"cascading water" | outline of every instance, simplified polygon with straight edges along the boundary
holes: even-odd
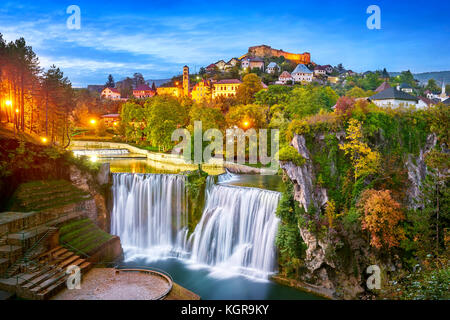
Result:
[[[180,253],[185,250],[185,241],[187,233],[187,201],[185,185],[185,177],[181,175],[157,174],[139,174],[119,173],[113,175],[113,208],[111,218],[111,232],[121,238],[121,242],[126,252],[126,256],[141,255],[148,255],[152,258],[159,258]]]
[[[195,263],[261,278],[266,278],[268,274],[276,272],[276,254],[275,241],[279,220],[275,215],[280,193],[261,189],[220,185],[215,185],[213,176],[207,178],[205,207],[200,221],[187,242],[187,201],[185,183],[185,177],[181,175],[159,174],[137,174],[121,173],[113,175],[113,193],[114,203],[111,220],[111,232],[120,237],[127,259],[137,255],[152,259],[173,256],[186,258]]]
[[[192,247],[191,260],[200,263],[214,266],[230,271],[235,271],[252,276],[265,278],[269,274],[276,271],[276,254],[275,239],[278,227],[279,221],[275,214],[280,195],[276,192],[253,188],[213,185],[200,221],[191,237]]]

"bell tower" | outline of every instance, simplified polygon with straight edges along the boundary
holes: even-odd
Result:
[[[183,94],[184,96],[188,96],[189,94],[189,67],[185,65],[183,68]]]

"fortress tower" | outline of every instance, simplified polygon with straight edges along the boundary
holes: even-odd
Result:
[[[183,68],[183,94],[184,96],[188,96],[189,94],[189,67],[185,65]]]

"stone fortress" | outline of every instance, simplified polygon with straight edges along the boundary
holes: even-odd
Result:
[[[309,64],[311,61],[311,57],[309,52],[305,52],[300,54],[286,52],[282,50],[274,49],[267,45],[261,45],[249,47],[247,55],[242,56],[263,57],[267,57],[265,56],[271,57],[273,56],[278,57],[283,56],[287,59],[292,61],[298,64]]]

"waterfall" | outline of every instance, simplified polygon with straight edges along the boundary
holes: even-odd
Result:
[[[184,175],[167,174],[143,174],[115,173],[113,177],[113,206],[111,220],[111,233],[120,236],[126,259],[137,255],[152,259],[171,257],[182,257],[196,264],[212,266],[217,270],[225,270],[262,278],[276,271],[276,252],[275,241],[279,220],[275,215],[280,193],[261,189],[220,185],[215,185],[213,177],[208,177],[206,189],[205,206],[200,221],[187,242],[187,201]]]
[[[280,194],[276,192],[254,188],[214,185],[208,198],[200,221],[192,235],[192,249],[191,260],[200,263],[219,267],[223,269],[236,271],[258,277],[264,277],[276,271],[276,252],[275,241],[279,220],[275,214]]]
[[[128,250],[128,255],[137,254],[149,254],[156,259],[184,251],[187,232],[187,201],[184,176],[172,174],[140,174],[118,173],[113,175],[113,206],[111,218],[111,233],[120,237],[124,249]]]
[[[218,178],[218,183],[222,183],[229,182],[234,180],[238,177],[237,175],[232,173],[227,169],[224,169],[227,171],[224,173],[219,175]]]

